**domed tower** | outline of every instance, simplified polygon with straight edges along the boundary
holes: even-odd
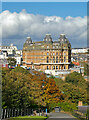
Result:
[[[61,34],[59,39],[57,40],[61,43],[68,43],[69,42],[65,35],[66,34]]]
[[[46,35],[43,41],[46,42],[52,42],[51,34],[46,34]]]
[[[27,37],[27,39],[25,43],[25,44],[30,45],[32,42],[31,37]]]
[[[67,63],[71,63],[71,45],[69,41],[65,35],[66,34],[61,34],[59,39],[57,40],[60,42],[62,55],[63,62],[66,63],[64,66],[65,68],[69,69],[70,68],[70,64],[67,64]]]

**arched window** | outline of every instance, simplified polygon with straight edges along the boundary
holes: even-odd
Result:
[[[55,53],[52,54],[55,55]]]
[[[53,57],[53,63],[55,63],[55,57]]]
[[[48,55],[49,55],[48,51],[47,54]]]
[[[58,69],[58,66],[56,66],[56,69]]]
[[[47,63],[49,63],[49,57],[47,57]]]
[[[64,68],[65,69],[66,69],[65,65]]]
[[[64,62],[66,62],[66,57],[64,57]]]
[[[48,65],[47,67],[47,71],[49,69]]]
[[[56,55],[58,55],[58,52],[56,52]]]
[[[58,63],[58,57],[56,57],[56,63]]]
[[[60,71],[61,70],[61,66],[59,66]]]
[[[64,52],[64,57],[66,54],[66,52]]]
[[[55,66],[53,66],[53,70],[55,70]]]

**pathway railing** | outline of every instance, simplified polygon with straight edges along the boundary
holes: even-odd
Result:
[[[34,114],[34,111],[36,111],[36,113],[40,116],[42,112],[46,111],[40,108],[35,109],[37,108],[34,109],[30,108],[28,109],[2,109],[1,118],[2,119],[11,118],[11,117],[24,116],[30,116]]]

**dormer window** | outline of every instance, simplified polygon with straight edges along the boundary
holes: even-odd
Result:
[[[46,47],[49,48],[49,46]]]
[[[55,46],[52,47],[55,48]]]

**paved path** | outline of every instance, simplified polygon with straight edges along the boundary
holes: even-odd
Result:
[[[73,116],[66,113],[59,112],[61,113],[51,113],[49,114],[49,118],[46,120],[77,120],[77,119],[73,117]]]

